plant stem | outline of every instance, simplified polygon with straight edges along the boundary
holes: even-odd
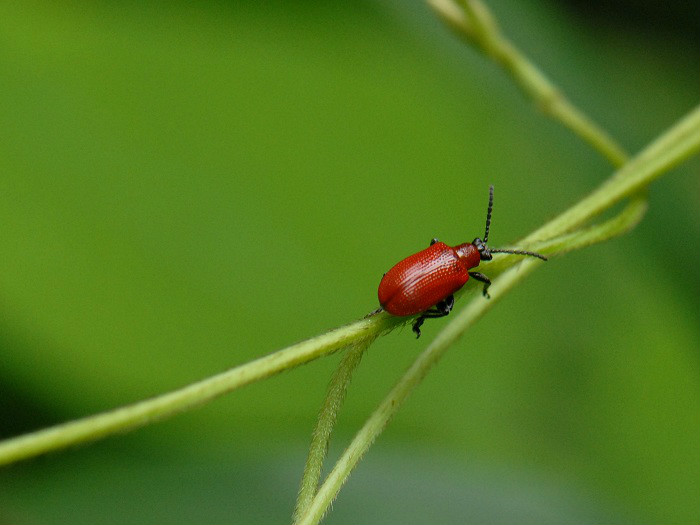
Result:
[[[602,154],[616,167],[623,165],[627,158],[626,152],[612,137],[571,103],[551,81],[521,52],[502,34],[494,17],[485,5],[479,0],[463,0],[459,2],[452,0],[428,0],[429,4],[450,28],[459,36],[482,51],[503,67],[523,90],[545,114],[558,120]]]
[[[321,475],[322,466],[327,453],[329,443],[333,428],[337,419],[337,415],[344,401],[353,372],[358,366],[365,351],[373,341],[368,339],[357,345],[353,345],[346,350],[340,363],[330,381],[324,402],[320,410],[316,426],[314,430],[295,508],[294,517],[295,522],[306,512],[316,492]]]
[[[317,358],[334,352],[351,344],[357,345],[368,344],[382,332],[392,328],[391,319],[385,314],[363,319],[302,342],[174,391],[149,399],[102,413],[44,429],[0,442],[0,466],[69,446],[140,427],[195,407],[238,388],[308,362]]]
[[[633,158],[588,196],[545,225],[526,237],[523,241],[526,246],[533,242],[551,239],[579,227],[625,198],[637,193],[658,177],[700,150],[700,106],[697,106],[670,129],[659,137]]]

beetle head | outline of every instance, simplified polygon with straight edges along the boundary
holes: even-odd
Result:
[[[475,238],[472,243],[476,248],[480,255],[480,259],[488,261],[488,260],[492,260],[492,256],[491,251],[487,245],[486,242],[479,238]]]

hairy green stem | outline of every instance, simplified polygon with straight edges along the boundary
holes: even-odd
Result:
[[[354,371],[358,366],[365,351],[373,341],[368,339],[350,347],[345,352],[341,361],[331,379],[324,402],[320,410],[316,426],[314,430],[295,508],[294,517],[295,522],[306,512],[315,495],[321,475],[323,463],[326,456],[331,435],[337,419],[337,415],[343,403]]]
[[[387,316],[373,316],[334,330],[210,377],[177,390],[149,399],[109,411],[6,440],[0,443],[0,466],[62,448],[140,427],[195,407],[238,388],[295,367],[350,345],[370,344],[381,332],[392,328]]]

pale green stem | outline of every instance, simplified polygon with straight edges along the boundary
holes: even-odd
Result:
[[[324,402],[320,410],[316,426],[314,430],[294,512],[294,521],[298,520],[306,511],[316,492],[321,475],[323,463],[326,456],[331,435],[337,419],[337,415],[343,403],[354,371],[358,366],[365,351],[374,340],[365,340],[361,344],[353,345],[345,351],[342,359],[330,381]]]
[[[558,120],[604,155],[614,166],[619,167],[626,161],[627,156],[623,148],[618,145],[613,138],[573,105],[540,70],[521,53],[501,32],[494,18],[486,6],[479,0],[464,0],[459,3],[453,0],[427,0],[431,6],[449,27],[470,44],[480,49],[503,67],[544,113]]]
[[[54,450],[140,427],[200,405],[233,390],[332,353],[351,344],[360,345],[365,341],[371,342],[383,331],[390,329],[392,325],[387,315],[377,315],[334,330],[179,389],[156,397],[92,416],[59,425],[0,442],[0,466]]]
[[[555,237],[579,227],[625,198],[637,193],[658,177],[700,150],[700,106],[698,106],[633,158],[588,196],[545,225],[526,237],[523,241],[526,245]]]
[[[648,207],[646,192],[642,191],[632,197],[623,210],[612,218],[601,223],[586,227],[580,228],[571,233],[567,233],[541,242],[527,243],[528,248],[540,253],[552,256],[557,256],[595,244],[600,243],[623,234],[635,227],[642,219]],[[487,269],[489,276],[497,276],[501,273],[515,264],[519,263],[522,258],[516,255],[501,254],[489,262],[484,262],[480,267]],[[517,246],[522,248],[523,244],[518,242]]]
[[[632,197],[624,209],[614,217],[602,223],[593,226],[581,228],[572,233],[566,234],[535,245],[535,250],[540,250],[544,253],[553,253],[560,255],[614,238],[628,232],[640,222],[648,208],[648,201],[645,190]]]

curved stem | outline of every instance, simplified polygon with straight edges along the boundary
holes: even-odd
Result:
[[[525,244],[546,240],[563,234],[579,227],[627,197],[639,192],[658,177],[700,150],[700,106],[697,106],[670,129],[659,137],[633,158],[589,195],[551,221],[523,239]]]
[[[493,16],[485,5],[479,0],[463,0],[459,2],[452,0],[428,0],[429,4],[450,28],[459,36],[470,44],[479,48],[507,71],[526,94],[546,114],[558,120],[607,158],[617,168],[626,162],[627,155],[623,148],[605,131],[571,103],[555,85],[521,52],[502,34]]]
[[[183,388],[149,399],[102,413],[44,429],[0,442],[0,466],[69,446],[137,428],[195,407],[238,388],[295,367],[353,344],[370,343],[382,332],[391,328],[391,320],[385,315],[364,319],[313,338],[189,385]]]

